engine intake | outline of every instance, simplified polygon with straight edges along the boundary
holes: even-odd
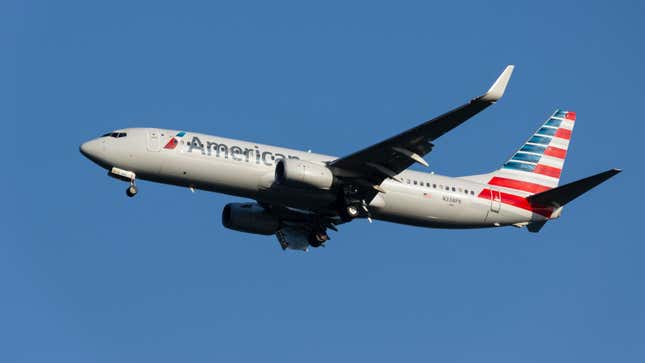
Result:
[[[307,187],[327,190],[331,188],[333,183],[334,177],[330,169],[323,165],[318,164],[298,159],[281,159],[276,163],[275,176],[275,180],[280,184],[297,187]]]
[[[229,203],[224,208],[222,214],[222,224],[227,228],[242,232],[265,235],[275,234],[280,229],[280,222],[278,218],[270,213],[257,203]]]

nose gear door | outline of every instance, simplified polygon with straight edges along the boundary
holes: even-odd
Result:
[[[155,129],[149,129],[147,135],[147,147],[148,151],[156,152],[160,151],[161,147],[161,143],[159,130]]]

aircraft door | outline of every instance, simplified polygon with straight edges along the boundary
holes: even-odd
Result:
[[[501,207],[501,195],[500,191],[494,188],[491,188],[490,193],[491,191],[491,211],[497,213],[500,211]]]
[[[148,151],[158,152],[161,148],[160,132],[156,129],[150,129],[148,130],[147,139],[147,145]]]

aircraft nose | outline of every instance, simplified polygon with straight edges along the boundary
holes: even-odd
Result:
[[[95,160],[97,159],[100,148],[99,144],[97,140],[90,140],[80,145],[79,150],[83,156],[84,155],[87,158],[91,160]]]

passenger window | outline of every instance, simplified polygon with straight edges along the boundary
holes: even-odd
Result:
[[[415,179],[413,183],[415,185],[417,185],[417,181]]]
[[[437,185],[435,184],[431,185],[434,186],[432,187],[436,189]]]
[[[452,187],[452,191],[455,192],[456,190],[456,188],[454,187]]]
[[[470,193],[472,195],[474,195],[474,191],[471,190]]]
[[[410,184],[411,183],[410,179],[407,179],[407,184]]]

